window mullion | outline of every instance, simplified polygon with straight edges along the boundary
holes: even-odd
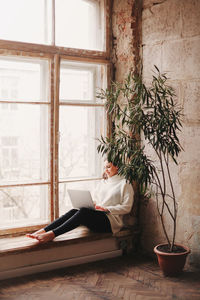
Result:
[[[58,156],[59,152],[59,92],[60,72],[60,59],[59,55],[55,55],[54,60],[54,152],[53,167],[54,179],[53,177],[54,185],[53,183],[54,195],[53,199],[54,203],[54,218],[57,218],[59,215],[59,164],[59,160]]]
[[[54,218],[54,197],[55,199],[54,192],[54,147],[54,113],[55,107],[54,94],[54,58],[52,58],[50,62],[50,75],[49,73],[50,81],[49,79],[50,85],[50,95],[51,107],[50,126],[50,183],[51,181],[50,188],[49,211],[49,215],[51,222]]]
[[[55,0],[52,0],[52,45],[55,46]]]

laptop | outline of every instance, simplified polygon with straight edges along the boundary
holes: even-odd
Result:
[[[95,209],[94,203],[92,199],[92,197],[90,191],[86,190],[75,190],[69,189],[67,190],[70,197],[71,202],[73,207],[78,209],[84,207],[91,208]]]

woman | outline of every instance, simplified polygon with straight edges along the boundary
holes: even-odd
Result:
[[[106,180],[102,180],[94,192],[93,198],[95,205],[95,210],[89,208],[73,209],[68,212],[44,228],[32,234],[27,234],[28,237],[37,239],[41,244],[52,240],[56,237],[64,233],[74,229],[81,225],[87,226],[91,230],[95,232],[108,232],[117,233],[123,226],[123,215],[128,214],[131,210],[133,203],[133,189],[131,184],[127,183],[125,179],[118,175],[118,168],[110,162],[106,162],[105,167]]]

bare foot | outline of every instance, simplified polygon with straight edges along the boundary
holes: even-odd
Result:
[[[49,231],[49,232],[42,233],[37,235],[36,238],[40,243],[45,243],[51,241],[55,238],[55,235],[53,231]]]
[[[46,233],[46,232],[43,228],[31,234],[26,234],[26,236],[30,238],[37,239],[37,236],[40,234]]]

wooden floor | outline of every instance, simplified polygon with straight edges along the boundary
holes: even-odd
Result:
[[[147,258],[130,255],[112,259],[83,265],[45,273],[30,275],[26,277],[6,280],[0,282],[0,300],[10,299],[21,300],[62,300],[117,300],[121,299],[128,300],[140,300],[144,299],[151,300],[165,299],[196,300],[200,300],[200,272],[185,271],[182,275],[177,278],[167,278],[162,275],[156,262]]]

